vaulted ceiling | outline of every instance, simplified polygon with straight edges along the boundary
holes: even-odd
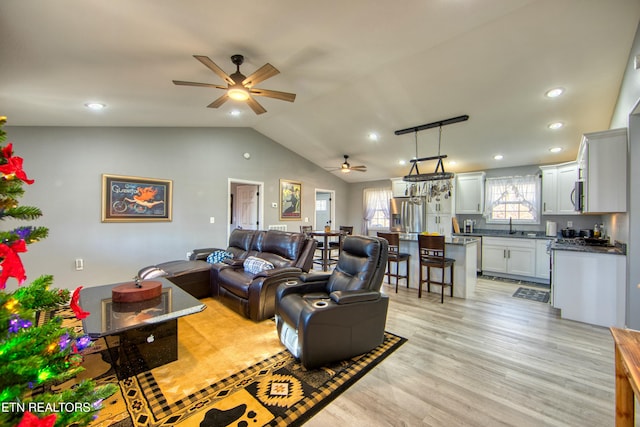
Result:
[[[438,129],[398,136],[393,131],[466,114],[470,120],[442,128],[442,153],[457,164],[444,163],[447,171],[459,172],[520,165],[555,163],[574,159],[581,133],[608,129],[640,16],[639,0],[403,0],[394,2],[364,0],[308,2],[294,0],[227,2],[204,0],[63,0],[47,1],[25,0],[0,3],[0,115],[7,115],[11,126],[126,126],[251,127],[320,166],[338,167],[347,153],[352,164],[368,165],[367,173],[340,174],[350,183],[406,175],[410,166],[397,163],[415,157],[417,135],[418,158],[437,154]],[[241,69],[246,76],[268,61],[281,73],[255,86],[298,94],[294,103],[259,97],[267,112],[257,116],[245,104],[229,101],[217,109],[205,107],[223,93],[218,89],[175,86],[172,79],[225,85],[219,77],[193,58],[192,54],[208,56],[229,74],[236,70],[229,56],[241,53],[246,59]],[[553,100],[544,96],[546,90],[562,86],[565,94]],[[85,102],[102,102],[108,107],[98,113],[85,108]],[[558,121],[565,123],[561,129],[550,131],[548,124]],[[548,152],[551,147],[562,147],[560,154]],[[376,141],[369,139],[370,132],[379,135]],[[505,157],[498,162],[493,157],[498,153]]]

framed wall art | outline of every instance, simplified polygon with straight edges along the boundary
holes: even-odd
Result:
[[[102,222],[133,222],[156,221],[172,221],[172,180],[167,180],[102,174]]]
[[[291,180],[280,179],[280,220],[302,220],[301,210],[302,202],[301,204],[302,185],[300,182],[290,181]]]

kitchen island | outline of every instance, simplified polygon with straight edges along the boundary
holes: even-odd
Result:
[[[476,270],[477,262],[477,251],[478,239],[474,237],[445,237],[445,256],[456,260],[454,267],[454,297],[463,298],[469,298],[475,291],[477,280],[477,274]],[[410,278],[409,287],[416,289],[417,294],[419,278],[419,258],[418,233],[400,233],[400,251],[410,254],[409,268],[410,270]],[[438,281],[442,271],[438,269],[432,269],[432,278]],[[440,286],[432,284],[432,292],[440,293]],[[400,287],[403,284],[401,280]]]

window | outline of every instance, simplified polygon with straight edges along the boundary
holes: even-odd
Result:
[[[363,218],[365,221],[365,227],[364,234],[367,235],[369,230],[388,230],[390,225],[389,201],[392,196],[391,188],[370,188],[363,191]]]
[[[488,178],[486,179],[485,200],[485,215],[487,223],[508,223],[511,218],[513,223],[527,224],[539,224],[540,178],[536,175],[529,175],[527,176]]]

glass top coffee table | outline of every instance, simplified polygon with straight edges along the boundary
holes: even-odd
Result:
[[[171,282],[163,278],[152,279],[162,284],[162,293],[157,297],[150,300],[132,303],[120,303],[112,301],[112,288],[123,283],[85,288],[81,289],[79,302],[82,309],[91,313],[88,317],[82,320],[84,332],[93,338],[105,338],[111,362],[119,379],[123,379],[168,363],[177,360],[177,339],[178,335],[177,318],[200,312],[207,306]]]

